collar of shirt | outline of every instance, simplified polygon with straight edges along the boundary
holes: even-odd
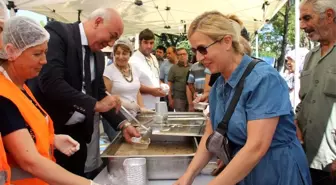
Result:
[[[241,62],[240,63],[235,70],[234,70],[229,79],[227,82],[232,88],[235,88],[243,74],[248,65],[252,60],[252,58],[247,55],[244,55]],[[221,74],[220,78],[219,83],[222,82],[226,83],[225,82],[225,81]]]
[[[196,63],[200,66],[201,66],[205,67],[204,66],[202,62],[198,62]]]
[[[180,61],[179,60],[177,64],[179,65],[177,66],[184,67],[188,67],[188,63],[186,66],[184,62]]]
[[[87,46],[88,45],[88,41],[84,28],[82,23],[79,24],[79,29],[81,38],[81,42],[82,46]]]
[[[319,45],[314,48],[310,50],[313,52],[316,52],[320,50],[321,48],[321,46]],[[336,47],[336,41],[333,46],[330,50],[331,50]]]

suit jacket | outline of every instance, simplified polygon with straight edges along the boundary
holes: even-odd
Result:
[[[46,110],[54,121],[55,133],[60,134],[68,134],[73,132],[68,131],[74,128],[81,133],[86,142],[90,142],[93,129],[94,108],[97,101],[102,99],[106,96],[105,91],[105,86],[103,80],[103,74],[105,66],[104,56],[102,52],[96,52],[93,54],[95,59],[95,79],[92,83],[93,95],[91,96],[82,93],[83,71],[83,60],[82,47],[79,27],[79,23],[67,24],[56,22],[49,22],[45,28],[50,33],[50,39],[48,45],[47,60],[47,64],[43,66],[42,70],[37,78],[32,80],[27,83],[40,103]],[[102,114],[105,119],[116,129],[121,122],[126,119],[121,113],[117,113],[113,110]],[[71,126],[64,125],[76,110],[86,116],[85,121]]]

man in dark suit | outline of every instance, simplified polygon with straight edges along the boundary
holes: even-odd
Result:
[[[92,12],[87,21],[80,23],[67,24],[58,22],[51,22],[47,24],[45,28],[50,34],[50,40],[48,44],[47,61],[38,77],[28,83],[35,96],[49,114],[54,121],[55,133],[69,135],[80,143],[80,150],[70,157],[55,151],[55,156],[58,164],[70,171],[81,176],[85,176],[85,173],[94,171],[99,165],[99,113],[109,122],[114,129],[121,129],[126,140],[130,142],[131,137],[138,137],[140,136],[136,129],[129,124],[124,116],[116,111],[121,105],[119,97],[106,95],[103,80],[103,73],[105,65],[104,56],[100,50],[107,46],[113,46],[114,42],[122,35],[123,29],[123,23],[121,17],[115,10],[107,8],[103,8]]]

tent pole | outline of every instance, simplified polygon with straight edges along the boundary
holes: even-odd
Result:
[[[256,38],[255,43],[256,44],[255,48],[256,52],[255,50],[256,54],[256,58],[259,58],[259,44],[258,39],[259,41],[258,35],[258,31],[255,31],[255,36],[256,34],[255,40]]]
[[[139,49],[139,43],[140,45],[139,38],[139,34],[138,32],[135,36],[134,49],[137,50]]]
[[[295,62],[295,72],[294,91],[294,97],[295,95],[294,102],[294,109],[300,101],[299,98],[300,81],[299,79],[300,73],[299,69],[301,64],[298,62],[300,61],[299,56],[300,38],[300,21],[299,23],[300,12],[299,8],[300,4],[300,0],[295,0]]]

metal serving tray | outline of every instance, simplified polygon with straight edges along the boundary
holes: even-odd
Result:
[[[178,146],[184,145],[192,148],[192,153],[179,154],[171,155],[158,155],[154,153],[152,154],[141,155],[141,151],[139,154],[134,153],[130,155],[116,155],[119,149],[125,141],[120,133],[119,133],[106,150],[102,153],[101,158],[108,158],[108,170],[111,174],[115,169],[119,170],[123,169],[123,161],[127,158],[133,158],[142,157],[146,158],[147,170],[148,178],[153,180],[174,179],[178,179],[186,170],[194,155],[196,151],[198,146],[196,138],[192,137],[182,136],[173,136],[153,135],[151,139],[151,144],[156,143],[167,143],[174,144]]]

